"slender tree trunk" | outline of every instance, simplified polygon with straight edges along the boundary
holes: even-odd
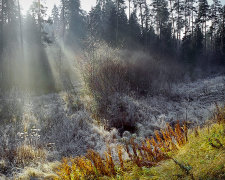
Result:
[[[207,17],[205,17],[205,54],[207,51]]]
[[[191,25],[191,12],[190,14],[191,10],[190,12],[190,6],[189,5],[191,4],[188,4],[188,13],[189,11],[188,16],[188,22],[189,20],[188,25],[190,31]]]
[[[119,22],[119,0],[117,0],[117,21],[116,34],[116,45],[118,45],[118,36]]]
[[[140,1],[139,6],[140,10],[141,22],[142,33],[143,33],[144,27],[144,22],[142,8],[142,3]]]
[[[214,49],[213,44],[213,31],[212,31],[210,39],[211,49],[210,47],[211,51],[212,53]]]
[[[159,22],[159,28],[160,26],[159,33],[159,38],[161,41],[161,36],[162,32],[161,34],[162,28],[162,24],[160,20]]]
[[[184,11],[185,21],[185,37],[187,33],[187,0],[185,0],[185,7]]]
[[[224,44],[225,30],[225,6],[224,5],[223,10],[222,14],[223,12],[222,21],[222,27],[221,40],[221,51],[223,55],[224,51],[223,53],[224,49]]]
[[[63,81],[62,72],[62,68],[63,56],[65,44],[65,0],[62,0],[62,28],[61,41],[62,41],[59,47],[60,48],[59,51],[59,56],[60,54],[59,61],[59,75],[62,81]]]
[[[129,1],[129,8],[128,6],[129,10],[129,19],[130,21],[131,13],[131,9],[130,11],[131,7],[131,0],[127,0]]]
[[[180,43],[179,40],[180,42],[180,0],[178,0],[177,4],[178,3],[177,7],[178,5],[177,9],[178,7],[177,18],[178,16],[177,23],[178,23],[177,26],[177,33],[178,47]]]
[[[42,29],[41,26],[41,0],[38,0],[38,22],[39,30],[39,34],[40,38],[39,36],[41,42],[42,39],[41,30]]]
[[[2,66],[3,60],[3,55],[4,39],[4,34],[3,30],[4,20],[4,0],[2,0],[1,3],[1,9],[2,7],[1,12],[1,16],[0,31],[0,84],[1,82],[0,86],[1,85],[0,87],[2,87],[4,75],[3,74],[3,64]]]
[[[20,5],[20,1],[18,0],[18,4],[19,18],[20,33],[20,41],[21,45],[22,57],[24,54],[23,39],[22,22],[21,12]]]
[[[148,45],[148,43],[147,34],[149,26],[148,23],[148,15],[147,11],[148,13],[147,1],[145,0],[145,12],[146,10],[145,18],[146,22],[145,20],[145,39],[146,49]]]
[[[211,39],[211,51],[213,52],[215,48],[214,41],[214,27],[216,22],[216,18],[214,17],[217,17],[217,14],[215,9],[214,8],[213,12],[215,16],[212,18],[212,26]]]
[[[8,0],[4,1],[6,2],[6,12],[7,22],[9,25],[11,21],[10,12],[10,8],[9,1]]]
[[[65,0],[62,0],[62,22],[63,26],[62,29],[63,27],[62,32],[62,37],[63,47],[64,45],[65,31]]]
[[[172,28],[173,38],[175,35],[175,24],[174,26],[175,22],[174,23],[173,9],[172,0],[168,1],[170,2],[170,12],[172,16],[171,19],[172,17]]]
[[[1,13],[1,17],[0,32],[0,59],[3,53],[3,49],[4,37],[3,27],[4,21],[4,0],[2,0],[1,3],[1,8],[2,6]]]
[[[172,34],[174,40],[176,37],[175,24],[174,16],[173,11],[174,11],[173,6],[172,0],[168,1],[170,2],[170,12],[172,16],[171,19],[172,17]],[[176,46],[176,41],[173,41],[174,47]]]
[[[192,1],[192,6],[191,4],[192,8],[191,6],[192,10],[192,16],[191,14],[192,18],[191,16],[192,19],[192,23],[191,21],[192,26],[191,29],[192,27],[191,33],[192,31],[192,36],[193,38],[194,25],[194,4],[193,0]]]

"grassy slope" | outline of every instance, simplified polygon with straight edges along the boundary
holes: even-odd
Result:
[[[189,143],[184,146],[177,151],[169,155],[179,162],[180,166],[178,165],[172,160],[168,160],[161,162],[158,166],[150,168],[140,168],[133,166],[130,171],[126,172],[121,176],[118,175],[117,177],[111,179],[124,179],[128,180],[139,179],[167,179],[165,180],[174,179],[221,179],[225,179],[225,125],[214,124],[209,128],[205,128],[198,130],[199,134],[197,137],[193,131],[189,135]],[[183,168],[179,167],[183,165],[186,169],[190,169],[189,173],[188,175]],[[224,145],[221,147],[220,143]],[[212,147],[216,145],[218,147]],[[212,142],[212,145],[209,143]]]
[[[97,173],[95,176],[83,176],[83,168],[77,168],[77,166],[74,166],[76,174],[81,178],[76,178],[74,173],[69,173],[69,167],[71,164],[66,163],[66,165],[61,173],[64,176],[57,176],[55,172],[59,172],[60,163],[54,163],[50,165],[46,163],[42,164],[44,166],[37,167],[37,171],[33,168],[29,168],[17,179],[31,179],[28,177],[32,177],[44,179],[58,179],[56,180],[66,179],[70,180],[71,179],[92,179],[111,180],[115,179],[122,180],[133,180],[140,179],[144,180],[149,179],[163,179],[167,180],[178,179],[203,179],[201,180],[214,179],[218,180],[221,179],[225,179],[225,125],[224,121],[225,113],[225,107],[222,114],[220,114],[222,124],[215,123],[209,127],[205,126],[204,128],[197,130],[189,131],[188,138],[188,143],[181,147],[176,151],[170,152],[169,155],[172,159],[161,161],[157,166],[149,168],[143,167],[142,168],[138,167],[132,162],[124,162],[125,169],[123,173],[118,163],[115,168],[117,173],[117,176],[107,177],[99,177]],[[84,167],[83,161],[79,166]],[[176,164],[174,160],[176,160]]]

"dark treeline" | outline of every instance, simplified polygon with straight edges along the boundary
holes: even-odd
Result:
[[[200,62],[197,60],[202,59],[201,65],[208,65],[212,63],[219,65],[225,64],[225,26],[224,22],[225,18],[225,6],[223,6],[219,0],[213,0],[213,4],[209,4],[206,0],[154,0],[150,1],[144,0],[129,0],[127,4],[124,0],[113,1],[111,0],[99,0],[96,5],[89,14],[89,21],[88,26],[89,34],[94,38],[98,38],[102,39],[112,46],[118,46],[122,44],[124,47],[133,48],[141,47],[152,54],[158,54],[171,57],[192,66]],[[125,12],[128,7],[128,14]]]
[[[20,0],[0,0],[0,56],[1,70],[0,79],[2,80],[5,75],[3,69],[5,69],[3,61],[7,61],[7,53],[11,49],[17,49],[22,60],[27,49],[23,45],[31,46],[40,48],[37,52],[43,54],[38,58],[42,58],[42,65],[47,66],[43,58],[44,48],[49,44],[58,44],[62,53],[62,48],[65,44],[75,50],[78,47],[88,50],[94,47],[97,42],[101,41],[106,42],[109,46],[131,50],[136,49],[143,50],[155,56],[165,57],[169,60],[173,59],[185,65],[189,70],[195,67],[210,68],[214,65],[219,66],[225,65],[225,6],[218,0],[214,0],[210,4],[205,0],[153,0],[149,1],[145,0],[97,0],[96,5],[88,14],[80,8],[80,0],[61,0],[60,6],[54,6],[51,16],[47,16],[47,8],[41,0],[35,0],[26,16],[21,15],[20,4]],[[46,27],[53,27],[53,32],[50,33],[46,31]],[[60,53],[61,61],[63,55]],[[14,57],[18,57],[17,53]]]

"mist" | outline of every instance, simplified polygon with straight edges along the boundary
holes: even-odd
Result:
[[[210,162],[215,158],[207,158],[199,162],[195,159],[191,162],[188,156],[195,157],[189,150],[190,147],[201,154],[206,152],[196,148],[203,146],[209,151],[200,157],[216,156],[223,157],[224,137],[222,133],[224,129],[225,71],[225,7],[223,2],[202,0],[185,1],[181,0],[124,1],[104,0],[98,1],[91,6],[84,6],[86,1],[74,0],[66,0],[47,2],[40,0],[34,1],[28,5],[24,0],[1,0],[0,5],[0,178],[7,179],[90,179],[109,178],[134,179],[154,177],[161,179],[170,179],[175,176],[196,179],[206,177],[209,173],[211,179],[221,177],[224,169],[211,167],[208,174],[202,166],[203,162],[220,167],[225,161]],[[154,168],[160,168],[157,172],[166,169],[175,168],[167,172],[155,175]],[[191,146],[198,141],[201,145]],[[171,161],[175,164],[167,166]],[[171,172],[178,173],[171,176]]]

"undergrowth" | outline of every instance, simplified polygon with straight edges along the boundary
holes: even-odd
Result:
[[[130,53],[121,51],[117,49],[108,48],[105,44],[96,49],[96,51],[85,56],[79,63],[80,68],[84,85],[83,89],[86,99],[90,100],[84,103],[86,107],[95,116],[93,117],[103,124],[107,124],[108,128],[116,128],[121,127],[132,112],[127,112],[126,108],[121,99],[115,101],[115,95],[120,94],[123,96],[129,95],[134,96],[145,96],[159,94],[164,94],[169,95],[172,85],[180,81],[184,76],[180,66],[175,63],[169,63],[165,60],[160,60],[143,52]],[[117,112],[112,116],[109,112],[114,110],[114,108],[118,108],[118,114]],[[116,113],[118,116],[114,116]],[[132,119],[133,122],[136,119]],[[107,122],[103,121],[107,119]]]
[[[115,176],[119,174],[123,175],[123,172],[128,170],[131,168],[126,164],[133,164],[139,167],[150,167],[154,166],[159,162],[166,159],[170,159],[168,152],[176,150],[180,147],[187,143],[187,129],[186,125],[180,126],[180,123],[178,122],[173,129],[170,125],[165,129],[160,131],[155,131],[155,137],[148,138],[139,143],[134,137],[133,137],[123,145],[119,145],[115,148],[117,152],[113,154],[113,151],[109,145],[107,149],[103,156],[93,150],[88,150],[86,156],[73,158],[64,158],[62,164],[59,168],[58,174],[60,178],[58,179],[94,179],[105,176],[110,177]],[[128,158],[126,159],[122,158],[126,155]]]
[[[155,131],[155,137],[147,138],[141,142],[139,142],[133,137],[123,145],[118,145],[114,152],[109,145],[104,157],[99,154],[99,153],[89,149],[86,156],[71,158],[64,158],[57,171],[58,179],[125,179],[196,179],[225,179],[225,107],[221,108],[217,107],[217,111],[215,112],[213,120],[217,122],[202,128],[196,128],[188,131],[187,127],[185,123],[181,126],[179,122],[178,122],[173,129],[169,124],[166,129],[159,131]],[[127,158],[123,158],[127,155]]]

